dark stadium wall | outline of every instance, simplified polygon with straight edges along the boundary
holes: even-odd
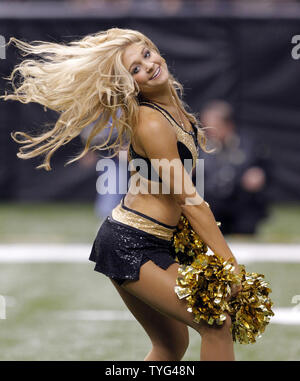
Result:
[[[299,18],[262,18],[233,17],[227,16],[214,18],[193,14],[184,18],[175,16],[166,18],[160,17],[70,18],[16,19],[4,18],[0,19],[0,34],[8,40],[12,36],[29,41],[35,40],[66,41],[115,26],[137,29],[146,34],[156,43],[166,59],[173,74],[181,81],[185,89],[185,100],[194,112],[198,112],[206,101],[217,98],[226,100],[234,106],[237,125],[240,131],[247,130],[254,134],[263,147],[272,164],[270,178],[270,196],[272,201],[290,201],[299,200],[300,193],[299,148],[300,131],[299,127],[300,113],[299,80],[300,60],[293,59],[291,52],[293,47],[291,40],[294,35],[300,34]],[[28,131],[56,120],[56,114],[51,111],[44,112],[41,106],[35,104],[25,105],[10,101],[6,102],[0,101],[0,200],[26,200],[49,201],[53,200],[76,201],[91,201],[95,199],[97,174],[95,166],[86,167],[77,162],[67,166],[63,164],[83,148],[80,139],[76,139],[53,156],[51,172],[34,169],[43,159],[21,160],[16,157],[18,146],[9,136],[12,131]],[[16,63],[21,59],[14,47],[8,47],[5,59],[0,60],[0,92],[9,87],[3,77],[8,75]]]

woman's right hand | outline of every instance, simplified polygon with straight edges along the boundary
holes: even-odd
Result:
[[[238,294],[242,289],[242,288],[241,284],[233,284],[231,288],[231,294],[230,298],[237,296]]]

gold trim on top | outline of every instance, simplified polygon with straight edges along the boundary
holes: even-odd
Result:
[[[175,132],[177,137],[177,140],[181,142],[185,145],[186,145],[190,152],[191,152],[193,159],[193,164],[192,169],[194,169],[196,165],[196,161],[198,157],[198,154],[196,146],[194,140],[193,136],[187,131],[183,130],[164,110],[158,107],[153,103],[143,101],[140,105],[147,104],[152,105],[155,109],[161,112],[175,128]]]
[[[121,201],[112,211],[112,218],[115,220],[143,231],[151,234],[159,238],[170,241],[176,228],[168,228],[146,218],[136,214],[132,212],[122,208]]]

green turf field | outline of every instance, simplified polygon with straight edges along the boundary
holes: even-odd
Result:
[[[62,318],[64,311],[90,310],[125,310],[126,308],[115,290],[104,276],[93,272],[92,264],[46,264],[28,263],[26,264],[1,264],[1,272],[0,289],[2,294],[13,297],[13,301],[8,298],[7,315],[6,320],[0,320],[0,360],[142,360],[150,347],[150,343],[142,328],[134,321],[92,321],[70,320]],[[254,344],[246,345],[236,344],[236,360],[300,360],[300,337],[299,326],[285,326],[270,324],[262,337]],[[248,269],[265,273],[266,277],[272,284],[272,297],[276,306],[291,306],[291,299],[296,291],[300,293],[298,277],[300,269],[300,264],[253,264]],[[199,360],[200,336],[190,329],[190,345],[183,360]]]
[[[0,243],[11,242],[11,243],[22,242],[65,242],[74,243],[91,242],[101,222],[94,214],[93,204],[89,203],[82,204],[78,203],[53,203],[49,204],[39,203],[0,203]],[[241,240],[248,240],[256,242],[268,242],[272,243],[277,242],[300,243],[300,205],[296,204],[278,205],[270,208],[270,216],[259,224],[257,235],[250,237],[233,236],[227,238]]]
[[[93,271],[93,263],[85,263],[1,263],[0,294],[5,296],[7,302],[6,319],[0,320],[0,360],[143,360],[150,347],[150,342],[143,330],[135,320],[105,321],[79,320],[75,318],[66,319],[63,313],[82,310],[126,310],[125,305],[106,277]],[[47,205],[24,205],[9,204],[0,206],[0,243],[47,242],[91,243],[100,223],[94,215],[92,205],[57,204]],[[300,334],[299,325],[286,325],[270,324],[261,338],[256,344],[245,345],[235,344],[236,360],[300,360]],[[252,263],[247,266],[248,270],[263,273],[271,285],[274,307],[292,307],[291,300],[294,295],[300,295],[300,285],[299,281],[300,263],[271,263]],[[261,225],[258,237],[251,238],[258,242],[287,242],[300,243],[299,224],[300,208],[295,206],[273,208],[270,220]],[[190,344],[183,360],[199,360],[201,338],[190,328]]]

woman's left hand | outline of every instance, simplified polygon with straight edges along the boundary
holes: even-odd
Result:
[[[230,298],[237,296],[238,294],[242,289],[242,285],[240,284],[234,284],[231,288],[231,296]]]

